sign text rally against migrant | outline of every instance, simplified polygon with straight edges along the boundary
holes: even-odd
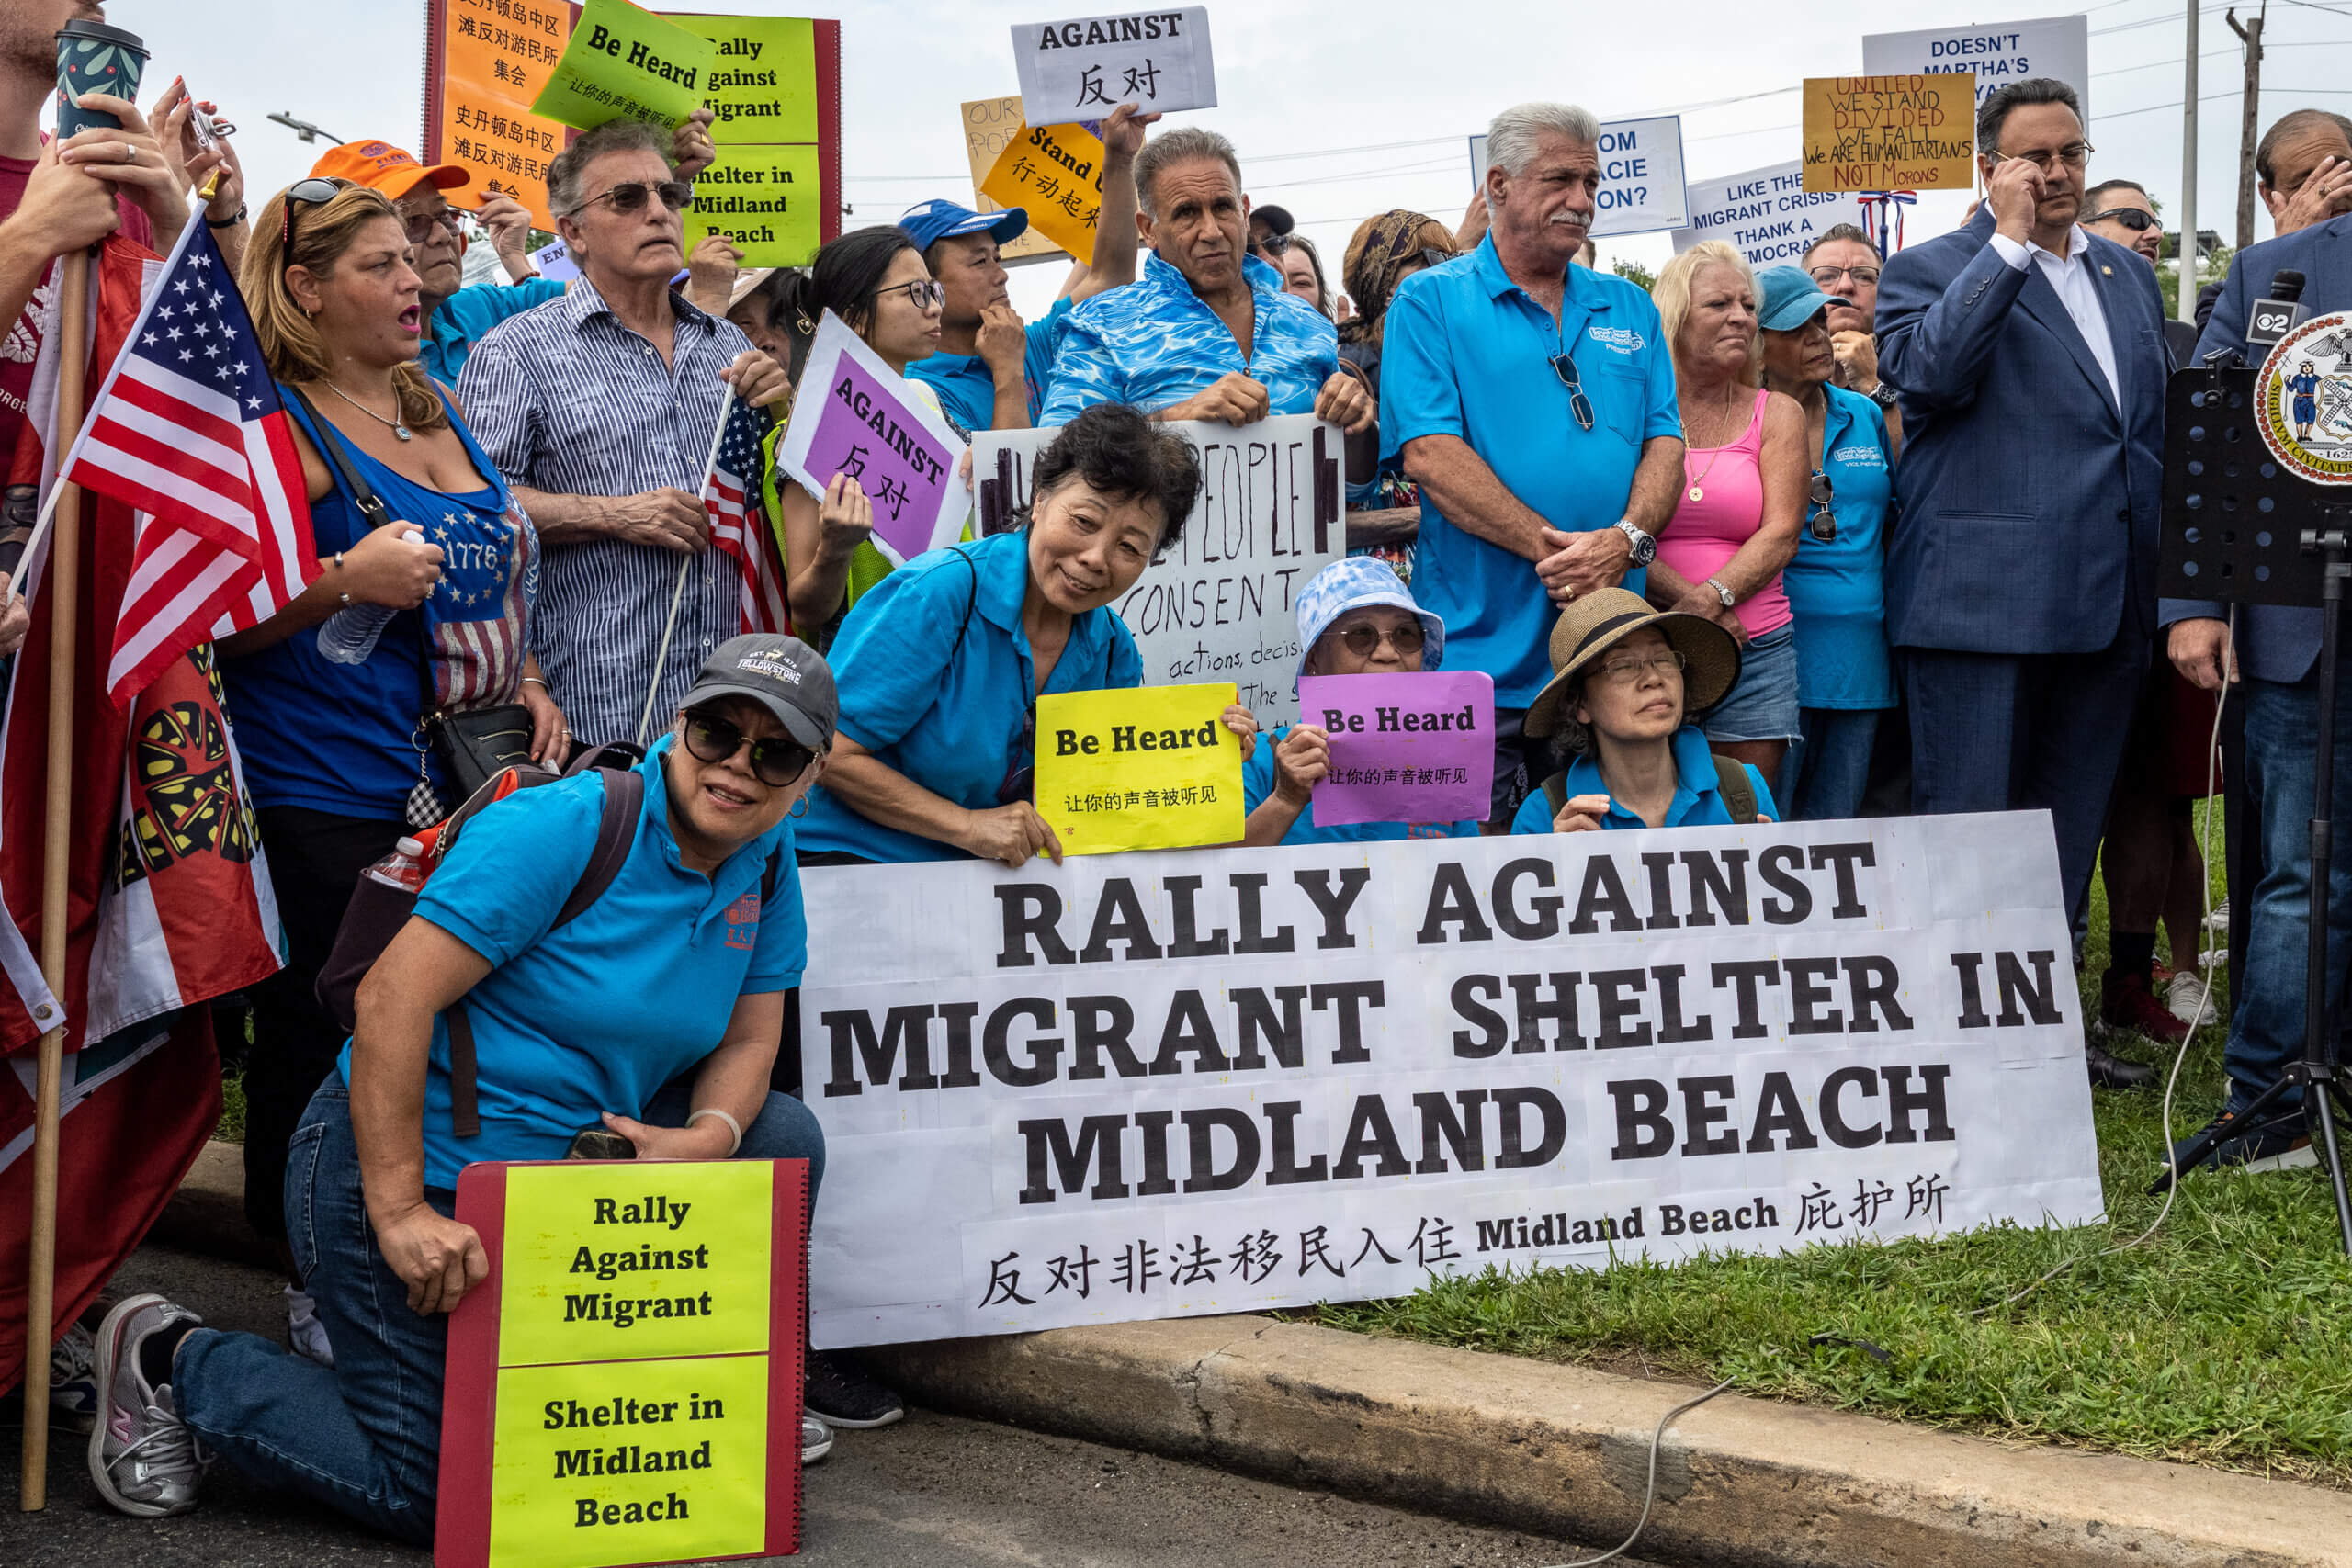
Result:
[[[812,1238],[814,1343],[828,1347],[1259,1308],[1408,1292],[1434,1273],[1925,1235],[1999,1222],[2086,1224],[2101,1213],[2074,977],[2047,818],[2018,815],[1140,854],[1009,870],[977,863],[809,871],[809,896],[838,914],[812,935],[800,1036],[806,1095],[826,1130],[830,1178]]]

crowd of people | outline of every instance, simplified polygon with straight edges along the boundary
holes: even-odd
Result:
[[[1039,321],[1011,308],[1001,252],[1028,220],[938,197],[826,243],[805,268],[744,270],[724,239],[684,250],[682,220],[712,152],[705,114],[669,132],[619,120],[578,136],[548,169],[549,207],[580,276],[560,286],[533,275],[522,208],[380,139],[350,143],[250,209],[232,147],[198,152],[181,96],[60,144],[39,136],[51,48],[16,6],[0,73],[0,312],[22,312],[51,262],[110,232],[168,246],[198,183],[296,428],[321,570],[296,602],[218,650],[290,954],[254,996],[245,1159],[251,1223],[286,1249],[291,1353],[148,1295],[118,1303],[85,1348],[97,1405],[92,1470],[110,1503],[148,1517],[189,1508],[210,1454],[415,1541],[431,1540],[446,1314],[485,1275],[481,1242],[452,1213],[463,1162],[559,1157],[601,1132],[648,1157],[807,1157],[821,1172],[822,1135],[795,1094],[805,865],[1061,856],[1033,788],[1037,698],[1145,682],[1118,599],[1179,541],[1203,484],[1197,458],[1167,423],[1312,412],[1347,435],[1346,491],[1368,539],[1295,593],[1300,674],[1481,671],[1494,682],[1496,771],[1483,816],[1443,823],[1317,824],[1329,736],[1227,709],[1245,757],[1246,845],[1670,828],[1899,812],[2047,810],[2077,932],[2102,842],[2114,927],[2101,1025],[2176,1043],[2211,1010],[2189,968],[2204,932],[2190,802],[2210,790],[2214,693],[2238,676],[2220,607],[2155,599],[2164,385],[2198,348],[2242,347],[2249,286],[2234,272],[2199,344],[2167,334],[2152,203],[2131,179],[2094,183],[2075,90],[2035,78],[1991,93],[1975,129],[1985,198],[1962,230],[1888,254],[1845,225],[1761,274],[1719,242],[1683,250],[1648,288],[1592,265],[1600,128],[1581,107],[1523,103],[1493,118],[1485,185],[1458,225],[1400,209],[1364,220],[1330,270],[1285,210],[1250,203],[1239,153],[1215,130],[1121,108],[1104,123],[1099,241]],[[845,472],[815,494],[775,468],[797,378],[827,311],[958,430],[1052,427],[1020,525],[897,564],[873,544],[873,499]],[[2245,628],[2237,953],[2246,964],[2230,1038],[2232,1108],[2265,1087],[2299,1037],[2313,628],[2277,612]],[[527,756],[565,775],[474,818],[360,988],[346,1029],[316,987],[358,879],[463,799],[427,720],[502,704],[528,713]],[[2264,139],[2262,195],[2320,306],[2352,302],[2352,142],[2340,118],[2299,110]],[[777,411],[759,474],[784,565],[791,633],[738,635],[738,574],[713,545],[699,480],[733,401]],[[805,1455],[901,1407],[848,1358],[811,1355]],[[2103,1029],[2085,1042],[2096,1083],[2145,1085]],[[614,834],[628,847],[615,881],[578,907],[591,850]],[[504,281],[461,287],[468,231],[499,255]],[[21,378],[0,403],[0,439],[22,422]],[[2180,971],[2162,992],[2158,926]]]

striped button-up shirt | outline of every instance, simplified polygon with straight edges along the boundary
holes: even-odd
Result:
[[[458,383],[459,398],[481,445],[510,483],[557,494],[621,497],[669,487],[696,494],[727,392],[721,376],[751,343],[738,328],[671,295],[676,325],[671,363],[644,337],[622,324],[584,276],[561,298],[501,322],[476,344]],[[548,547],[531,641],[579,746],[636,739],[683,556],[673,551],[601,536]],[[707,549],[692,560],[653,708],[654,729],[665,728],[708,650],[738,630],[738,573],[729,557]]]

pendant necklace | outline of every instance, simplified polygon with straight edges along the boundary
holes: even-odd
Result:
[[[398,440],[403,444],[413,440],[413,432],[398,418],[387,418],[352,398],[332,380],[322,378],[323,384],[349,405],[379,423],[392,429]]]
[[[1712,449],[1709,463],[1694,477],[1690,472],[1687,453],[1685,460],[1686,479],[1689,482],[1686,493],[1689,500],[1695,502],[1703,501],[1704,495],[1702,481],[1719,458],[1724,447],[1719,446]],[[1731,401],[1727,398],[1725,405],[1727,410]]]

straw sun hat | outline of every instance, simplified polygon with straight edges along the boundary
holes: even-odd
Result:
[[[1577,726],[1561,712],[1579,674],[1597,664],[1608,650],[1634,631],[1654,626],[1684,659],[1685,720],[1722,701],[1736,682],[1742,664],[1738,645],[1728,630],[1697,615],[1656,610],[1639,595],[1621,588],[1609,588],[1577,597],[1563,610],[1550,636],[1549,657],[1555,674],[1532,703],[1524,717],[1524,733],[1536,738]]]

